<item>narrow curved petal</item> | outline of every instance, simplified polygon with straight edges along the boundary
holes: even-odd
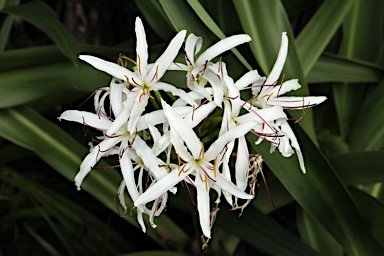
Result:
[[[149,82],[153,84],[159,80],[164,74],[179,52],[180,49],[182,45],[186,34],[186,30],[182,30],[174,37],[164,52],[155,62],[148,74],[148,78],[147,82]]]
[[[124,151],[119,160],[122,173],[129,194],[132,200],[135,201],[139,196],[139,191],[137,190],[137,186],[135,180],[134,172],[131,159],[127,151]],[[122,147],[124,148],[128,146],[128,139],[124,139],[126,140],[122,142]]]
[[[136,80],[134,81],[139,81],[139,78],[131,71],[119,65],[112,62],[106,61],[96,57],[88,55],[80,55],[79,58],[84,61],[88,63],[97,69],[107,73],[112,76],[119,79],[124,80],[128,77],[130,83],[134,83],[132,79]]]
[[[206,51],[201,54],[195,62],[196,66],[202,65],[207,61],[209,61],[223,53],[241,44],[251,41],[251,37],[249,35],[243,34],[241,35],[235,35],[221,40],[207,49]]]
[[[123,88],[126,86],[123,84],[121,84],[116,81],[116,79],[112,79],[111,83],[110,84],[110,103],[114,116],[116,117],[122,112],[123,108]]]
[[[61,121],[61,120],[72,121],[77,122],[99,130],[106,131],[112,124],[112,122],[106,118],[104,118],[101,114],[99,115],[84,111],[70,110],[66,110],[68,111],[63,112],[60,117],[57,118]]]
[[[192,106],[196,106],[197,105],[196,103],[190,95],[183,90],[177,88],[172,85],[163,82],[159,82],[155,84],[154,84],[151,89],[155,91],[161,90],[172,93],[172,95],[180,97],[183,100]]]
[[[300,146],[295,135],[292,130],[292,129],[288,123],[286,121],[281,127],[282,131],[286,134],[288,135],[286,136],[290,139],[292,147],[296,149],[295,150],[297,154],[300,166],[301,169],[304,174],[306,173],[306,170],[302,153],[300,147]]]
[[[249,167],[249,153],[246,140],[244,136],[238,138],[238,145],[236,161],[235,166],[235,170],[236,184],[239,188],[241,191],[245,191],[246,188],[248,183],[248,176],[247,178]]]
[[[285,97],[271,98],[268,102],[268,106],[281,106],[285,109],[301,109],[310,107],[315,106],[323,102],[327,99],[325,96],[312,96],[302,97],[289,96]]]
[[[204,181],[202,181],[199,175],[196,175],[195,181],[194,184],[196,188],[197,192],[197,207],[199,214],[200,225],[202,230],[205,237],[210,238],[211,233],[210,230],[210,203],[209,190],[209,186],[207,191],[206,186],[206,185]],[[208,179],[208,176],[204,178]]]
[[[153,151],[148,146],[139,136],[136,136],[135,140],[132,146],[136,151],[137,155],[141,158],[144,164],[149,170],[156,178],[157,179],[159,179],[167,175],[168,173],[164,168],[164,167],[160,168],[159,166],[160,162],[158,158],[154,155]]]
[[[176,169],[174,169],[167,175],[158,181],[152,186],[151,186],[142,194],[137,198],[135,202],[134,202],[137,207],[144,205],[149,202],[154,200],[159,197],[178,183],[184,179],[190,173],[188,172],[181,172],[179,176],[179,171],[176,167]]]
[[[79,190],[83,180],[85,177],[91,170],[95,164],[99,161],[102,156],[107,153],[107,151],[117,144],[122,139],[117,137],[118,138],[108,138],[104,140],[95,147],[92,150],[84,159],[80,166],[80,170],[79,171],[75,177],[74,180],[78,190]]]
[[[166,116],[171,127],[179,136],[186,144],[195,159],[199,158],[202,149],[202,145],[199,139],[195,133],[181,117],[174,111],[172,107],[169,106],[166,102],[162,101],[163,108]]]
[[[218,77],[211,72],[206,71],[203,77],[209,82],[213,90],[213,93],[214,101],[218,107],[221,107],[221,104],[223,100],[224,94],[224,87],[222,83]]]
[[[131,113],[128,122],[127,129],[130,133],[134,134],[132,133],[136,132],[136,125],[138,121],[145,109],[145,108],[148,104],[149,97],[147,94],[141,95],[138,94],[135,100],[135,102],[131,111]]]
[[[226,191],[236,197],[243,199],[253,199],[253,196],[245,193],[246,192],[241,191],[237,186],[227,179],[220,173],[217,173],[215,180],[216,181],[215,184],[221,188],[221,189]]]
[[[202,38],[200,37],[195,36],[192,32],[187,38],[185,45],[185,50],[186,58],[188,58],[187,63],[190,65],[194,66],[195,60],[195,54],[199,52],[201,50],[202,44]]]
[[[266,77],[261,77],[257,71],[258,70],[253,70],[249,71],[245,74],[239,79],[235,82],[235,84],[239,90],[242,90],[254,83],[260,80],[266,79],[264,78]]]
[[[270,85],[274,84],[279,78],[282,70],[284,66],[288,51],[288,38],[286,32],[282,32],[282,37],[280,49],[275,63],[265,83],[265,84]]]
[[[106,133],[107,136],[111,136],[117,131],[124,125],[126,124],[128,119],[130,115],[130,110],[129,106],[130,102],[126,100],[123,104],[123,109],[121,113],[116,118],[108,129]]]
[[[280,97],[278,96],[283,95],[286,93],[290,91],[298,90],[301,86],[298,81],[298,79],[293,79],[286,81],[281,85],[277,85],[269,92],[272,93],[273,97]]]
[[[213,143],[211,145],[208,150],[205,154],[205,158],[207,161],[211,161],[215,159],[220,153],[226,145],[228,143],[242,136],[243,136],[250,131],[255,124],[254,122],[247,122],[236,127],[225,133],[221,136]]]
[[[143,24],[140,18],[138,17],[137,16],[135,23],[135,29],[137,42],[136,45],[137,60],[138,70],[141,77],[143,78],[147,76],[148,55],[148,47],[146,37],[146,35]]]

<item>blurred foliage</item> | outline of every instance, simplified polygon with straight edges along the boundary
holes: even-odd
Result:
[[[260,184],[256,198],[240,218],[223,206],[217,218],[207,253],[218,255],[248,255],[257,251],[261,255],[381,255],[384,251],[383,231],[384,199],[384,81],[384,2],[380,0],[328,0],[320,1],[292,0],[199,0],[98,1],[32,1],[2,0],[0,4],[0,181],[0,255],[197,255],[201,253],[200,234],[195,209],[186,188],[182,187],[177,195],[170,197],[167,211],[156,220],[158,227],[143,233],[136,223],[134,211],[124,214],[115,201],[120,175],[114,169],[94,170],[84,182],[84,190],[77,192],[72,181],[87,150],[86,142],[93,136],[81,127],[65,123],[57,124],[57,118],[63,110],[76,107],[86,111],[93,103],[85,100],[95,88],[106,86],[109,82],[108,76],[76,60],[79,53],[88,53],[115,61],[121,52],[134,59],[133,22],[138,14],[145,20],[151,47],[151,57],[156,57],[173,34],[181,28],[203,37],[203,49],[222,38],[239,33],[248,33],[253,39],[249,44],[223,56],[232,75],[238,77],[250,69],[257,69],[266,76],[274,63],[280,42],[281,32],[287,31],[290,41],[288,58],[284,70],[287,77],[298,77],[303,86],[298,95],[327,95],[327,102],[307,113],[295,128],[306,161],[307,175],[302,174],[295,157],[283,158],[278,153],[270,154],[266,142],[254,147],[254,136],[248,137],[253,153],[261,153],[265,161],[264,169],[269,191],[283,219],[275,211],[264,184]],[[171,73],[163,79],[181,79]],[[301,111],[288,113],[294,117],[302,116]],[[105,159],[100,166],[110,165],[111,159]]]

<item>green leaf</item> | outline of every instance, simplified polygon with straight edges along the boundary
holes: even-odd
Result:
[[[384,118],[384,103],[383,99],[384,95],[384,79],[377,87],[373,89],[368,97],[366,97],[364,104],[359,106],[358,112],[354,114],[354,124],[351,128],[349,138],[351,149],[356,150],[375,150],[382,149],[384,145],[383,141],[384,135],[384,127],[382,121]]]
[[[322,3],[322,4],[315,14],[300,33],[296,39],[296,43],[304,75],[307,75],[311,69],[342,23],[353,5],[353,0],[328,0]]]
[[[349,59],[339,55],[328,53],[323,53],[319,58],[309,73],[307,77],[309,83],[343,82],[354,83],[371,82],[375,83],[381,81],[384,76],[384,68],[367,62],[357,60]],[[355,89],[355,86],[363,86],[361,85],[349,85],[348,89],[351,90]]]
[[[83,239],[87,240],[89,235],[91,238],[91,242],[101,244],[109,239],[109,243],[103,247],[111,254],[115,254],[121,251],[132,249],[133,243],[125,240],[120,234],[104,223],[92,214],[75,203],[54,191],[25,177],[16,171],[6,167],[3,171],[1,179],[15,186],[38,201],[41,205],[40,213],[48,223],[60,240],[65,240],[58,230],[54,226],[58,225],[70,232],[76,232],[80,226],[84,225],[85,220],[87,223],[87,232],[83,231]],[[45,211],[49,212],[56,219],[55,223],[51,223],[50,217],[48,215]],[[69,252],[74,251],[67,241],[67,248],[69,248]]]
[[[324,228],[315,221],[304,211],[298,207],[297,208],[296,212],[297,216],[297,222],[298,230],[303,241],[307,244],[313,248],[322,255],[336,256],[340,255],[340,256],[344,255],[343,253],[343,249],[329,234]]]
[[[187,0],[187,1],[192,8],[199,17],[204,24],[219,38],[222,39],[226,38],[226,36],[220,28],[200,3],[199,1],[195,0]],[[252,68],[250,65],[237,49],[234,48],[230,50],[234,53],[234,54],[240,61],[248,70],[252,70]]]
[[[60,254],[53,245],[49,244],[49,242],[47,241],[36,232],[35,231],[33,228],[26,224],[24,224],[24,226],[27,231],[46,252],[50,255],[57,256],[55,255],[60,256]]]
[[[73,180],[77,172],[83,156],[87,154],[87,150],[71,137],[51,122],[47,120],[35,111],[25,107],[17,107],[19,108],[6,109],[0,111],[0,136],[34,152],[44,161],[69,180]],[[118,186],[121,181],[121,175],[113,170],[106,172],[100,172],[94,171],[90,173],[82,184],[82,188],[93,196],[111,210],[116,211],[116,205],[113,199],[116,194]],[[158,225],[158,229],[150,229],[146,232],[149,236],[160,244],[164,244],[160,241],[161,234],[171,234],[176,244],[183,244],[188,240],[188,236],[174,223],[164,214],[156,219]],[[129,222],[138,227],[137,221],[126,218]],[[101,161],[102,164],[107,165],[105,161]]]
[[[214,36],[205,26],[197,16],[190,8],[185,1],[173,0],[159,0],[160,3],[164,11],[171,22],[175,30],[178,31],[186,29],[188,33],[192,33],[203,38],[203,49],[210,45],[214,40]]]
[[[253,54],[265,75],[268,75],[274,64],[280,47],[282,32],[286,31],[289,39],[289,46],[288,55],[282,75],[286,73],[286,80],[292,78],[298,78],[302,87],[298,90],[294,92],[294,95],[308,95],[308,90],[305,78],[303,74],[302,67],[298,57],[296,45],[291,27],[286,13],[283,6],[279,0],[272,0],[268,1],[260,0],[236,0],[234,4],[244,31],[252,37],[250,44],[251,49]],[[304,119],[299,123],[305,130],[313,141],[316,141],[316,138],[313,126],[313,122],[312,111],[309,109]],[[290,111],[289,113],[295,118],[299,118],[302,114],[301,111]]]
[[[147,251],[143,252],[139,252],[126,254],[120,255],[118,256],[186,256],[190,254],[188,254],[179,252],[165,251]]]
[[[384,204],[378,200],[366,193],[362,191],[355,188],[350,188],[350,191],[362,212],[368,224],[371,228],[371,231],[374,237],[384,245],[384,220],[382,216],[384,215]]]
[[[174,32],[172,25],[167,17],[164,12],[158,0],[151,0],[147,1],[135,0],[135,3],[140,10],[141,13],[149,24],[155,33],[163,39],[167,40],[173,36]]]
[[[346,153],[326,156],[329,160],[333,167],[338,173],[343,181],[348,185],[353,186],[359,184],[366,184],[378,182],[384,182],[383,162],[384,156],[384,151],[371,151],[367,152],[358,152]]]
[[[223,206],[224,210],[220,211],[217,217],[216,221],[218,225],[239,237],[253,247],[261,251],[274,255],[319,255],[318,253],[302,242],[297,237],[287,230],[268,217],[261,213],[253,207],[249,207],[240,218],[236,216],[236,212],[229,212]]]
[[[345,184],[348,186],[355,186],[361,184],[369,184],[379,182],[384,182],[383,161],[384,155],[384,151],[373,151],[369,152],[356,152],[328,155],[327,159]],[[271,195],[274,202],[278,208],[289,204],[295,201],[286,189],[276,177],[277,176],[272,176],[267,179],[267,183]],[[258,188],[257,195],[253,202],[254,206],[259,209],[262,213],[267,214],[274,210],[273,206],[266,191],[264,184],[260,184],[260,187]]]
[[[384,252],[384,248],[379,245],[373,238],[354,202],[348,192],[345,185],[335,173],[329,164],[316,147],[301,129],[297,126],[295,130],[297,135],[299,135],[307,171],[305,175],[301,173],[296,156],[285,158],[278,153],[270,154],[268,143],[264,142],[257,146],[253,146],[256,152],[262,155],[264,160],[287,190],[292,196],[309,215],[327,230],[344,249],[349,254],[359,254],[363,255],[380,254]],[[249,136],[248,139],[252,145],[254,145],[255,138]]]
[[[17,16],[29,22],[34,25],[40,29],[50,37],[59,48],[63,54],[71,60],[75,64],[77,63],[78,49],[76,41],[73,35],[69,33],[62,23],[61,23],[56,14],[49,6],[42,1],[31,1],[30,3],[14,6],[8,7],[2,10],[2,12]]]
[[[384,8],[384,2],[379,0],[369,1],[355,0],[354,6],[350,14],[343,24],[343,38],[340,51],[340,54],[349,58],[365,60],[374,63],[378,60],[377,56],[381,49],[383,42],[383,33],[384,13],[376,11]],[[368,131],[364,129],[368,127],[374,122],[367,124],[361,123],[356,120],[356,113],[358,113],[363,120],[368,112],[360,112],[362,104],[370,104],[366,97],[368,87],[364,86],[360,86],[353,89],[347,84],[339,84],[333,86],[334,98],[337,114],[339,119],[340,132],[342,136],[352,142],[351,148],[355,150],[372,149],[375,148],[363,147],[368,144],[375,143],[378,137],[372,137],[363,143],[361,148],[354,142],[355,137],[352,137],[351,130],[355,130],[353,134],[355,136],[358,129],[360,131],[359,135],[367,134],[373,130]],[[375,110],[369,109],[370,113]]]

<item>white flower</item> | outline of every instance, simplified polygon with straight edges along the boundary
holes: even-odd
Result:
[[[111,106],[115,105],[120,106],[120,112],[124,113],[124,118],[117,118],[114,128],[118,129],[122,124],[128,120],[127,130],[131,132],[135,131],[137,121],[143,112],[151,96],[149,92],[153,91],[164,90],[182,98],[191,105],[196,105],[183,90],[178,89],[172,85],[160,81],[160,80],[178,53],[186,34],[185,30],[180,31],[171,41],[164,53],[152,64],[148,64],[148,48],[145,31],[142,22],[140,18],[136,18],[136,24],[135,28],[137,39],[137,47],[136,45],[137,57],[136,62],[137,66],[137,70],[133,72],[126,68],[111,62],[105,61],[96,57],[87,55],[80,55],[79,58],[87,62],[96,68],[109,74],[114,77],[126,82],[128,86],[133,86],[129,92],[129,100],[123,98],[121,87],[117,87],[116,90],[111,90]],[[109,130],[109,134],[114,133],[114,130]]]
[[[285,109],[301,109],[311,107],[319,104],[325,101],[327,97],[321,96],[309,96],[305,97],[285,96],[280,96],[290,91],[299,89],[302,86],[298,83],[298,79],[294,79],[286,81],[281,84],[276,84],[280,77],[281,72],[285,63],[288,51],[288,38],[285,31],[282,35],[282,39],[280,49],[275,63],[267,79],[260,79],[252,85],[252,94],[257,97],[251,102],[255,106],[263,108],[270,106],[274,106],[278,105],[283,107]]]
[[[197,206],[199,213],[201,227],[203,232],[206,237],[210,237],[210,214],[209,191],[213,185],[237,197],[245,199],[251,199],[251,196],[241,191],[231,182],[226,179],[222,174],[217,171],[216,166],[217,159],[226,144],[238,137],[242,136],[250,130],[253,125],[252,123],[247,123],[239,126],[217,139],[205,153],[202,143],[197,136],[184,120],[167,104],[163,101],[163,108],[170,125],[171,137],[171,142],[175,149],[179,159],[185,161],[179,163],[179,167],[174,169],[167,175],[158,181],[146,191],[135,201],[135,205],[140,208],[147,203],[157,198],[166,191],[184,179],[196,187],[198,201]],[[189,175],[195,176],[194,181]]]
[[[288,50],[288,38],[285,31],[282,35],[282,40],[278,56],[271,72],[266,80],[262,78],[252,84],[252,92],[255,97],[252,101],[252,105],[262,108],[269,108],[275,106],[280,106],[285,109],[302,109],[314,106],[325,101],[326,97],[322,96],[316,97],[299,97],[289,96],[281,97],[280,95],[284,94],[290,91],[299,89],[302,86],[298,83],[298,79],[294,79],[286,81],[281,84],[277,84],[287,56]],[[271,133],[277,134],[271,142],[271,151],[272,153],[277,146],[284,157],[290,157],[294,152],[292,149],[293,146],[297,154],[302,172],[305,173],[306,171],[301,150],[297,139],[288,123],[283,121],[278,124],[271,123],[267,126],[262,126],[262,133],[266,134]],[[256,143],[260,143],[263,137],[261,137]],[[252,111],[257,112],[257,110]]]
[[[187,85],[189,89],[198,93],[203,97],[211,101],[211,94],[203,88],[208,80],[213,90],[214,100],[217,106],[221,106],[223,95],[223,89],[218,77],[208,68],[212,64],[210,61],[221,54],[241,44],[251,41],[250,36],[245,34],[235,35],[221,40],[207,49],[207,50],[202,53],[195,60],[195,55],[200,51],[202,44],[202,38],[198,37],[191,33],[186,40],[185,49],[186,60],[187,64],[175,63],[170,66],[169,69],[174,70],[182,70],[187,71]]]

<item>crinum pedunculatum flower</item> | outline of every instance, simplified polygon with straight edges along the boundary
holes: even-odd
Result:
[[[250,153],[245,135],[251,132],[259,137],[258,143],[266,141],[271,143],[271,152],[277,147],[284,157],[290,157],[296,150],[302,171],[305,172],[304,160],[297,140],[289,124],[284,109],[302,109],[316,105],[324,101],[326,97],[280,97],[286,92],[300,88],[298,80],[290,80],[280,84],[276,83],[281,73],[288,52],[288,37],[283,33],[281,46],[275,65],[267,78],[261,77],[256,70],[249,71],[236,81],[229,74],[226,63],[221,60],[213,62],[216,57],[236,46],[249,42],[251,38],[247,35],[235,35],[220,41],[199,54],[203,44],[203,39],[190,33],[184,43],[187,32],[183,30],[177,33],[155,63],[148,63],[148,47],[144,27],[140,18],[136,18],[135,28],[137,41],[135,67],[131,70],[120,61],[116,64],[90,55],[80,55],[79,59],[112,76],[110,86],[97,89],[94,96],[94,113],[75,110],[67,110],[58,118],[62,120],[73,121],[97,130],[101,133],[96,139],[97,145],[91,144],[90,152],[84,159],[75,178],[75,184],[79,190],[83,181],[102,157],[115,156],[122,175],[122,181],[118,189],[119,201],[125,210],[129,209],[124,198],[127,191],[137,212],[137,218],[142,230],[147,231],[142,215],[148,215],[151,226],[155,228],[154,217],[161,214],[170,198],[167,192],[177,193],[178,183],[182,182],[197,190],[197,209],[202,233],[207,238],[204,247],[211,236],[211,230],[222,194],[233,209],[244,208],[254,196],[256,174],[260,171],[262,158]],[[185,86],[161,80],[169,69],[186,73]],[[186,64],[174,62],[177,55],[184,53]],[[213,190],[217,196],[213,209],[210,200]],[[254,95],[251,99],[245,99],[243,93],[247,90]],[[248,200],[243,206],[238,206],[238,199]]]

